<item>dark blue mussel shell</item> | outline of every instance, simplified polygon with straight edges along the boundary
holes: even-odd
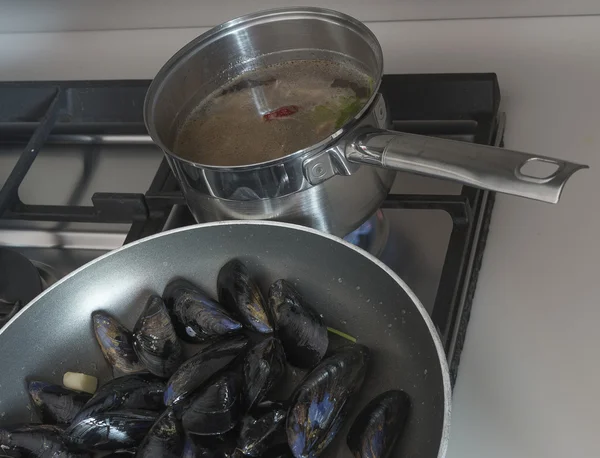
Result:
[[[239,435],[237,442],[237,447],[244,455],[254,457],[262,457],[269,449],[273,450],[280,445],[283,450],[288,449],[285,431],[285,420],[287,415],[287,411],[281,403],[270,402],[260,404],[242,419]]]
[[[248,338],[242,335],[220,339],[202,350],[181,365],[169,380],[164,395],[164,402],[166,406],[175,405],[180,403],[186,399],[192,392],[200,387],[204,384],[215,374],[225,368],[235,360],[248,344]]]
[[[272,333],[273,329],[266,311],[266,304],[259,287],[251,276],[249,270],[241,261],[234,259],[225,264],[219,272],[217,280],[217,287],[219,302],[231,312],[248,328],[256,332],[264,334]]]
[[[74,424],[65,430],[65,434],[72,445],[88,450],[118,450],[137,446],[144,438],[158,417],[158,412],[139,410],[123,410],[100,413],[89,416]]]
[[[4,447],[0,447],[0,458],[20,458],[25,456],[19,449],[11,447],[6,446]]]
[[[285,374],[286,364],[285,353],[279,339],[272,337],[268,337],[249,349],[246,355],[244,361],[245,402],[247,411],[255,404],[261,401],[282,378]]]
[[[303,368],[311,369],[319,363],[327,351],[329,341],[327,329],[321,318],[304,299],[291,283],[284,280],[278,280],[270,286],[268,306],[277,334],[283,345],[288,360],[292,365]]]
[[[136,409],[156,411],[162,411],[164,408],[163,400],[166,383],[159,378],[146,372],[145,374],[135,374],[119,377],[111,380],[99,388],[99,389],[85,405],[81,411],[77,414],[72,423],[72,425],[86,418],[95,414],[118,410],[127,410]]]
[[[184,428],[188,434],[209,435],[220,435],[226,433],[234,428],[238,422],[243,412],[242,399],[242,378],[240,373],[236,371],[225,371],[216,375],[200,389],[185,410],[182,416],[182,421]]]
[[[183,430],[180,421],[176,419],[172,409],[167,409],[158,419],[138,448],[136,456],[144,458],[178,458],[182,455],[184,440]]]
[[[158,377],[168,378],[174,373],[183,361],[183,351],[182,346],[178,339],[169,314],[165,305],[160,297],[153,295],[148,300],[145,307],[134,328],[133,335],[133,341],[134,349],[140,360],[147,370]]]
[[[286,429],[288,444],[293,455],[297,458],[318,457],[339,431],[348,412],[355,393],[359,390],[363,383],[369,357],[369,351],[367,347],[357,344],[339,347],[331,356],[324,359],[302,382],[291,397],[286,424]]]
[[[390,390],[379,395],[372,400],[363,408],[354,421],[347,435],[347,444],[355,458],[387,458],[392,451],[405,426],[410,410],[410,398],[406,393],[400,390]]]
[[[62,429],[51,425],[28,425],[10,429],[0,429],[0,450],[4,450],[9,457],[16,457],[20,456],[29,457],[56,458],[77,458],[90,457],[87,453],[73,450],[63,433]]]
[[[56,424],[69,424],[81,410],[93,395],[87,393],[70,390],[61,386],[41,381],[30,381],[28,384],[28,389],[32,402],[38,413],[42,423],[51,425]]]
[[[144,366],[140,361],[133,347],[133,334],[117,320],[104,312],[93,312],[92,319],[95,335],[106,360],[115,368],[124,373],[132,373],[144,370]]]
[[[199,288],[184,279],[175,279],[168,284],[163,293],[163,297],[168,308],[177,334],[183,340],[190,343],[199,343],[222,336],[237,332],[242,329],[242,324],[231,316],[220,304],[213,300]]]
[[[231,433],[218,436],[187,435],[185,440],[182,458],[244,458],[237,449]]]

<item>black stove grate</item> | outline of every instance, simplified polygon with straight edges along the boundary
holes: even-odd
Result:
[[[98,192],[92,196],[92,206],[27,205],[18,196],[19,187],[40,149],[51,136],[78,143],[127,142],[149,143],[143,120],[141,107],[149,81],[78,81],[74,82],[26,82],[0,83],[0,144],[20,142],[27,145],[0,192],[0,219],[11,219],[66,222],[132,223],[125,244],[162,231],[174,205],[186,204],[165,159],[161,164],[146,194]],[[498,131],[500,94],[496,74],[438,74],[434,75],[384,75],[381,89],[389,106],[394,128],[427,135],[432,134],[468,139],[481,144],[500,144],[502,138],[495,138]],[[494,201],[494,194],[465,186],[458,195],[389,195],[383,205],[383,209],[433,209],[446,211],[452,218],[452,229],[432,316],[443,342],[449,361],[452,379],[454,384],[468,322]]]

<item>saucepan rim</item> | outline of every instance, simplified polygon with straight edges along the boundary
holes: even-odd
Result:
[[[244,171],[258,169],[289,161],[301,156],[319,152],[335,142],[352,128],[371,108],[379,91],[383,72],[383,53],[379,42],[373,33],[365,24],[350,16],[330,9],[311,7],[297,7],[295,8],[281,8],[269,9],[241,16],[214,27],[189,42],[173,55],[162,67],[151,82],[145,98],[143,112],[146,128],[154,143],[158,145],[166,154],[177,160],[199,168],[222,171]],[[258,163],[229,166],[219,166],[192,161],[179,156],[162,141],[155,124],[156,109],[157,101],[163,89],[169,82],[169,78],[176,69],[185,64],[186,60],[197,51],[237,30],[269,22],[303,18],[320,20],[346,26],[359,35],[368,43],[373,51],[378,66],[375,70],[372,93],[359,112],[339,129],[321,141],[305,148],[275,159]]]

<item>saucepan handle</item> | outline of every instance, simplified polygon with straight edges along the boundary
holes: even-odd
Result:
[[[346,145],[345,154],[349,161],[378,166],[386,168],[456,181],[476,187],[551,203],[557,203],[565,183],[573,173],[588,166],[549,157],[534,155],[502,148],[405,133],[369,128],[364,128],[357,131]],[[546,176],[535,176],[528,174],[526,165],[534,161],[553,164],[554,170]]]

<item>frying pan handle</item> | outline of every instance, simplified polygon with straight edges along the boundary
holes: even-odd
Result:
[[[363,128],[355,132],[345,149],[345,155],[349,161],[456,181],[476,187],[551,203],[557,203],[566,182],[573,173],[588,166],[552,158],[494,147],[419,135],[368,128]],[[541,162],[554,165],[555,170],[545,176],[540,177],[528,174],[524,166],[532,162]]]

